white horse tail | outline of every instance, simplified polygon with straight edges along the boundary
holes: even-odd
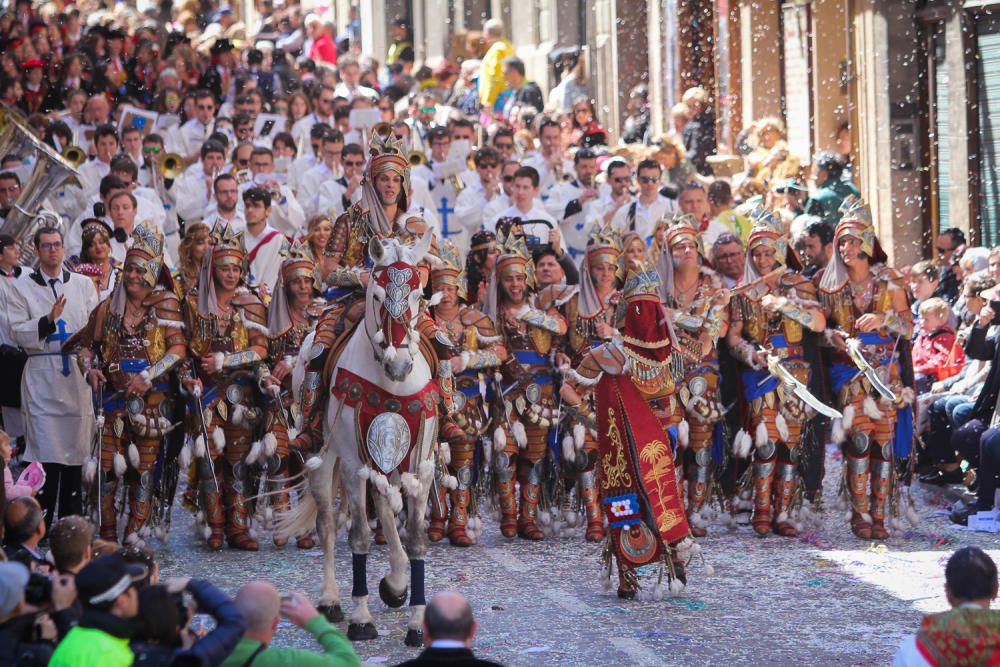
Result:
[[[290,510],[276,514],[274,524],[274,534],[279,537],[288,538],[309,534],[316,528],[318,511],[316,502],[311,493],[305,493],[300,496],[297,504]]]

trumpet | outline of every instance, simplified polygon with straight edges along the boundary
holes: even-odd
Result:
[[[415,150],[408,153],[407,156],[408,161],[411,167],[427,164],[427,159],[423,152]]]
[[[184,170],[185,162],[183,157],[177,153],[167,153],[161,157],[156,166],[156,169],[162,179],[169,180],[174,180],[178,178]]]
[[[85,162],[87,158],[85,151],[77,145],[69,145],[62,150],[61,154],[75,169]]]

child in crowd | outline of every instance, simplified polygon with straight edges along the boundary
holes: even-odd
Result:
[[[938,379],[939,371],[945,371],[942,377],[948,373],[946,369],[961,368],[965,360],[961,347],[955,345],[956,337],[955,330],[948,322],[951,316],[951,308],[942,298],[932,297],[921,302],[919,306],[920,330],[914,342],[912,355],[917,394],[929,391],[932,384]]]

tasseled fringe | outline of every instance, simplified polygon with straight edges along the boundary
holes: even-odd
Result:
[[[386,348],[383,354],[384,360],[389,362],[393,361],[396,357],[397,353],[396,347],[390,343]]]
[[[787,423],[782,414],[778,412],[775,419],[775,424],[779,434],[779,436],[783,442],[787,443],[790,436]]]
[[[438,443],[438,448],[440,459],[443,464],[447,466],[451,463],[451,453],[449,444],[445,442]]]

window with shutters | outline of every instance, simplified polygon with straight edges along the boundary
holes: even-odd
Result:
[[[992,246],[1000,243],[1000,155],[1000,18],[986,14],[979,16],[975,22],[976,56],[974,63],[976,70],[976,118],[978,125],[978,155],[969,154],[972,165],[978,165],[978,192],[975,215],[979,230],[979,244]]]

